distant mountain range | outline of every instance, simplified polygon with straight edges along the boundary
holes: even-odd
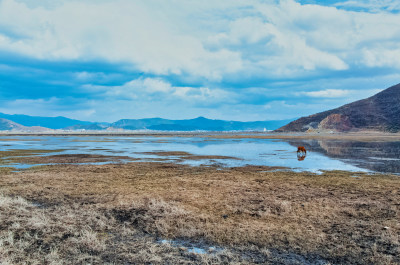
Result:
[[[194,119],[180,120],[171,120],[159,118],[137,119],[123,119],[113,123],[99,123],[76,120],[63,117],[40,117],[24,115],[12,115],[0,113],[0,130],[29,131],[40,131],[52,129],[74,130],[148,130],[171,131],[193,131],[197,130],[212,131],[252,130],[261,131],[265,129],[270,130],[276,129],[284,125],[293,120],[283,120],[263,121],[245,122],[208,119],[203,117],[199,117]]]
[[[24,131],[29,131],[36,132],[48,130],[48,128],[46,128],[38,126],[27,127],[22,125],[6,119],[0,118],[0,130],[5,130]]]
[[[242,122],[236,121],[215,120],[199,117],[194,119],[180,120],[171,120],[158,118],[148,119],[139,119],[135,120],[131,119],[123,119],[111,124],[110,127],[132,130],[142,129],[174,131],[192,131],[196,130],[215,131],[247,130],[262,130],[265,128],[272,131],[274,128],[278,128],[282,125],[287,124],[290,120],[268,121]]]
[[[22,125],[9,120],[0,118],[0,130],[22,130],[24,126],[22,126]]]
[[[93,123],[91,122],[83,121],[71,119],[63,117],[43,117],[23,115],[16,114],[14,115],[0,113],[0,118],[6,119],[14,122],[24,126],[39,126],[48,128],[53,129],[62,129],[69,126],[73,126],[78,124],[83,125],[89,125]]]
[[[315,114],[295,120],[284,120],[262,121],[247,122],[216,120],[199,117],[194,119],[178,120],[172,120],[159,118],[137,119],[122,119],[113,123],[80,121],[63,117],[40,117],[25,115],[12,115],[0,113],[0,130],[29,131],[41,131],[58,129],[80,131],[85,130],[89,131],[98,130],[146,130],[169,131],[232,131],[236,130],[240,131],[251,130],[255,131],[270,130],[276,130],[277,132],[336,131],[343,132],[365,130],[373,130],[395,132],[400,132],[400,83],[387,89],[371,97],[348,104],[335,109],[330,110]]]
[[[303,117],[291,122],[275,131],[282,132],[294,132],[317,131],[329,130],[343,132],[365,130],[372,130],[394,132],[400,132],[400,84],[388,88],[374,96],[345,105],[338,108],[311,115],[307,117]]]

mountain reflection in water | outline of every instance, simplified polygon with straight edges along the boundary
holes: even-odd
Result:
[[[376,142],[297,140],[244,138],[234,139],[229,139],[206,137],[163,137],[141,136],[43,136],[39,137],[31,136],[2,136],[0,140],[0,151],[27,150],[53,150],[50,155],[68,155],[75,154],[98,155],[107,157],[114,156],[122,156],[131,158],[135,161],[178,163],[193,166],[218,166],[237,167],[249,165],[257,165],[284,168],[289,168],[295,171],[308,171],[318,173],[322,171],[339,169],[349,171],[376,171],[400,174],[400,142]],[[296,152],[301,145],[307,150],[306,157],[297,157]],[[22,168],[29,166],[22,162],[12,166]]]
[[[329,157],[340,160],[346,163],[362,168],[374,171],[381,172],[400,173],[400,141],[394,142],[367,142],[351,141],[329,140],[292,140],[287,142],[293,146],[304,146],[307,150],[311,150],[313,152],[318,152]]]

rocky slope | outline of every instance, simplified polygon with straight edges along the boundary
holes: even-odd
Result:
[[[348,131],[369,130],[396,132],[400,131],[400,84],[388,88],[374,96],[345,105],[338,108],[300,118],[276,130],[280,132],[291,132],[289,131],[299,132],[325,130],[344,132]]]

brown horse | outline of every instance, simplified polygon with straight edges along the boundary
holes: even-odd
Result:
[[[297,150],[297,153],[302,153],[306,154],[307,152],[304,146],[299,146]]]
[[[305,159],[307,151],[306,150],[304,146],[299,146],[297,151],[297,155],[298,161],[303,161]]]

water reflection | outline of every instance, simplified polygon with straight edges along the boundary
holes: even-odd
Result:
[[[306,158],[306,154],[303,154],[297,153],[297,159],[298,161],[302,161]]]
[[[329,140],[296,140],[288,141],[290,145],[295,146],[304,145],[306,149],[320,153],[334,159],[337,159],[346,163],[373,171],[395,173],[400,173],[400,141],[394,142],[367,142],[351,141]]]
[[[400,173],[400,142],[372,142],[303,140],[251,139],[224,139],[196,137],[105,137],[98,136],[88,137],[67,136],[63,137],[47,137],[36,138],[25,136],[23,137],[0,137],[0,150],[6,151],[16,149],[38,149],[61,150],[51,154],[89,154],[126,156],[143,161],[148,161],[162,158],[162,160],[193,165],[221,165],[231,167],[249,165],[261,165],[292,168],[293,170],[319,172],[323,170],[333,170],[338,169],[352,171],[374,171]],[[179,151],[201,156],[220,156],[235,157],[240,159],[181,159],[173,156],[159,157],[153,152]],[[296,155],[296,151],[302,145],[306,151]]]
[[[306,157],[307,152],[304,146],[298,146],[297,151],[297,157],[298,161],[303,161]]]

